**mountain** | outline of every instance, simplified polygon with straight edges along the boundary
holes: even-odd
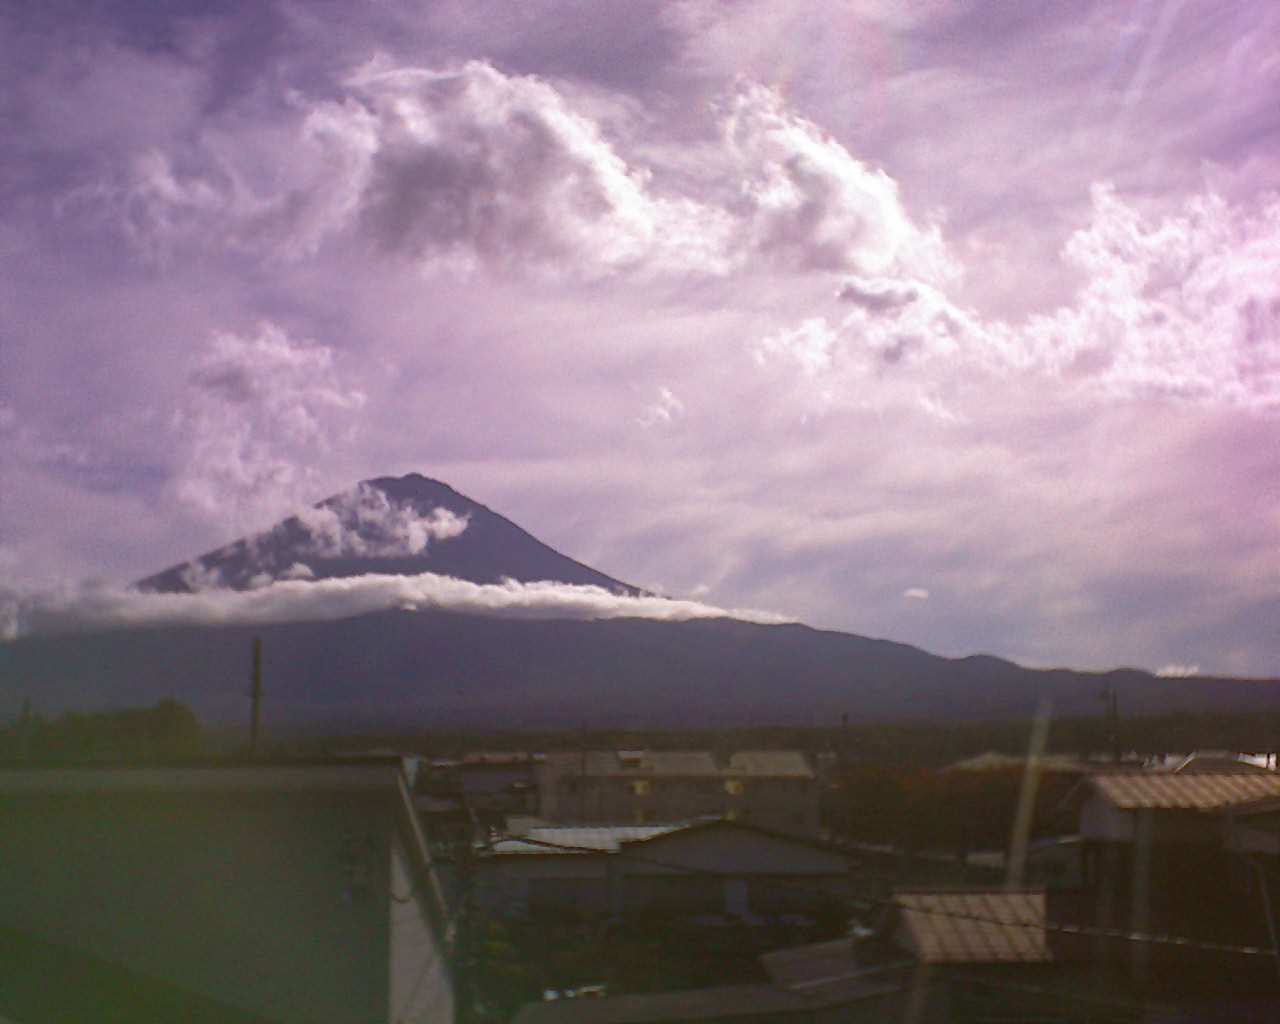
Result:
[[[183,700],[209,721],[241,721],[245,712],[250,642],[260,636],[264,649],[265,721],[277,727],[525,727],[831,724],[847,711],[855,721],[981,719],[1031,715],[1042,695],[1052,696],[1057,714],[1098,714],[1102,689],[1115,687],[1125,715],[1183,710],[1280,711],[1280,688],[1272,681],[1160,678],[1130,669],[1105,674],[1031,670],[988,655],[949,660],[904,644],[794,625],[764,625],[727,618],[689,620],[508,618],[397,608],[323,621],[277,621],[255,625],[152,627],[26,637],[0,647],[0,689],[16,706],[25,695],[44,714],[64,708],[139,705],[167,697]],[[436,572],[476,583],[549,580],[596,586],[619,595],[643,592],[556,552],[508,520],[442,483],[415,475],[366,481],[260,533],[149,577],[136,585],[145,592],[180,593],[217,586],[249,591],[278,578],[332,579],[373,574]]]
[[[497,513],[439,481],[415,473],[400,477],[383,477],[362,482],[355,489],[332,497],[260,534],[245,538],[137,582],[140,590],[171,593],[190,592],[210,583],[244,590],[261,577],[280,578],[297,565],[307,568],[306,578],[352,577],[366,573],[414,574],[428,571],[482,584],[508,578],[524,582],[546,580],[603,587],[614,592],[635,595],[642,591],[562,555]]]

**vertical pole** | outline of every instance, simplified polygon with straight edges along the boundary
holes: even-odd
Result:
[[[1118,725],[1118,699],[1117,690],[1113,683],[1109,691],[1109,727],[1113,762],[1118,764],[1121,758]]]
[[[251,710],[251,717],[249,747],[249,757],[253,760],[257,755],[260,724],[260,709],[262,690],[261,665],[261,637],[254,637],[252,641]]]
[[[586,739],[586,725],[581,726],[580,741],[579,794],[579,823],[585,824],[586,820],[586,764],[587,760]]]

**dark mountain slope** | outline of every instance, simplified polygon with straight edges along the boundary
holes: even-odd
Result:
[[[237,721],[245,714],[251,636],[263,637],[267,720],[287,726],[458,726],[510,729],[538,726],[713,726],[747,724],[832,724],[846,711],[856,720],[973,720],[1031,715],[1041,694],[1052,696],[1056,714],[1099,714],[1102,687],[1116,685],[1125,715],[1183,710],[1280,711],[1280,688],[1271,682],[1205,679],[1157,679],[1139,671],[1099,674],[1029,670],[994,659],[949,661],[903,645],[798,626],[765,626],[725,619],[671,623],[641,620],[588,622],[502,620],[450,614],[393,611],[339,621],[244,627],[140,630],[24,639],[0,652],[0,673],[7,691],[31,694],[39,711],[54,707],[139,705],[174,695],[211,720]]]

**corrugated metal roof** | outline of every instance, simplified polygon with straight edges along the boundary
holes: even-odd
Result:
[[[529,829],[524,837],[500,840],[492,845],[492,853],[499,854],[546,855],[560,853],[613,853],[618,851],[623,843],[642,841],[693,827],[691,822],[630,826],[593,826],[537,827]],[[554,850],[553,846],[570,848],[563,851]]]
[[[900,909],[900,932],[913,954],[924,963],[1048,962],[1053,959],[1045,932],[1045,898],[1043,892],[899,892],[893,897]]]
[[[1128,810],[1144,808],[1212,811],[1273,797],[1280,797],[1280,775],[1250,774],[1105,774],[1092,776],[1089,781],[1095,790],[1118,809]]]

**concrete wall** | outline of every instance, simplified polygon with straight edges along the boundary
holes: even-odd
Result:
[[[401,833],[397,834],[391,845],[389,926],[390,938],[389,1021],[393,1024],[434,1024],[453,1021],[455,1012],[452,977],[439,936],[432,926],[432,915],[439,913],[431,904],[433,894],[424,890],[426,879],[412,868],[411,841]],[[442,924],[448,929],[451,920],[446,917]]]
[[[392,798],[371,793],[80,792],[0,795],[0,923],[165,980],[240,1008],[279,1019],[330,1022],[385,1020],[388,1016],[388,894],[394,821]]]

